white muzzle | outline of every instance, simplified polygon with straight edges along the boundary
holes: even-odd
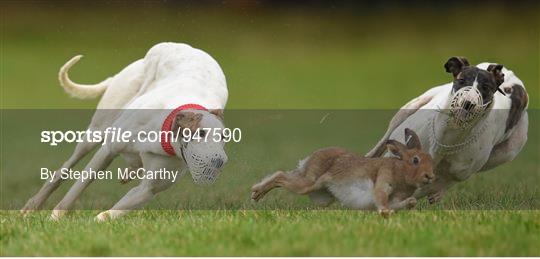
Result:
[[[224,152],[221,145],[214,143],[184,143],[182,150],[183,155],[188,167],[194,182],[198,184],[213,184],[218,177],[222,168],[227,161],[227,157]]]
[[[475,87],[471,86],[467,86],[460,89],[454,93],[451,98],[450,107],[450,112],[452,116],[452,120],[451,121],[454,126],[461,128],[466,128],[474,121],[478,118],[482,116],[487,109],[491,101],[484,104],[482,95],[479,90]]]

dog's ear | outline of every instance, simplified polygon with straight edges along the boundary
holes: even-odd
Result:
[[[421,143],[417,134],[412,130],[408,128],[406,128],[405,131],[405,135],[406,145],[408,149],[421,149]]]
[[[193,133],[200,127],[200,123],[202,119],[202,114],[186,111],[181,111],[177,113],[172,125],[171,130],[174,133],[178,132],[178,130],[180,130],[180,134],[182,134],[183,129],[188,128],[191,130],[191,134],[195,134]]]
[[[403,160],[406,153],[406,151],[407,147],[401,143],[397,141],[393,140],[387,140],[386,144],[388,151],[389,151],[394,155],[400,159]]]
[[[209,112],[217,117],[223,121],[224,119],[224,114],[223,109],[213,109],[209,110]]]
[[[497,87],[501,85],[504,81],[504,73],[502,72],[503,66],[504,65],[496,64],[490,64],[487,69],[487,71],[491,73],[493,76],[495,80],[496,84]],[[499,91],[501,91],[500,89]]]
[[[470,66],[469,62],[468,61],[465,57],[450,57],[444,66],[447,73],[452,73],[454,78],[456,78],[458,74],[462,71],[464,67],[466,67]]]

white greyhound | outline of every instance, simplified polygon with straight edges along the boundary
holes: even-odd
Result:
[[[224,74],[216,61],[205,52],[185,44],[171,43],[161,43],[152,47],[143,59],[137,60],[112,77],[94,85],[83,85],[72,82],[68,77],[68,71],[82,56],[76,56],[66,63],[59,72],[59,80],[66,92],[77,98],[92,98],[102,96],[88,129],[94,131],[104,130],[109,126],[131,131],[159,131],[165,129],[175,132],[179,129],[188,128],[193,132],[204,128],[223,129],[223,113],[228,97],[228,91]],[[150,171],[163,169],[168,170],[189,169],[194,180],[207,180],[203,177],[215,179],[218,172],[227,161],[223,141],[180,141],[174,142],[161,140],[156,142],[116,142],[105,145],[101,145],[84,170],[104,170],[116,156],[121,155],[132,168],[143,168]],[[109,210],[99,214],[95,219],[102,221],[118,217],[146,203],[157,193],[166,189],[172,185],[171,179],[146,179],[132,189]],[[75,201],[91,182],[78,180],[55,208],[51,215],[53,219],[60,219],[73,205]],[[46,181],[41,189],[26,204],[22,209],[23,213],[39,209],[52,192],[63,182],[58,173],[51,181]],[[61,168],[70,168],[101,143],[83,142],[77,144],[74,152]]]
[[[406,104],[394,115],[384,136],[372,150],[365,155],[369,157],[378,157],[384,155],[386,142],[389,138],[404,141],[404,128],[410,128],[418,134],[422,143],[433,157],[436,179],[433,183],[418,190],[415,195],[418,199],[427,195],[430,203],[438,202],[446,190],[453,185],[470,177],[473,173],[487,170],[514,159],[521,150],[527,141],[528,119],[527,110],[528,96],[522,81],[511,71],[497,64],[484,63],[471,67],[467,59],[460,57],[451,57],[445,65],[446,71],[453,74],[454,81],[431,89]]]

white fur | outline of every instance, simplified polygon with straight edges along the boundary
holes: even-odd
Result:
[[[373,181],[369,179],[356,179],[350,180],[342,180],[344,181],[335,182],[333,181],[328,184],[328,190],[341,202],[343,206],[354,209],[362,209],[362,210],[375,208],[375,202],[373,194],[373,190],[374,186]]]

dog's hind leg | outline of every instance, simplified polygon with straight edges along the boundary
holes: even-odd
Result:
[[[139,185],[133,188],[119,201],[109,210],[99,213],[94,220],[99,221],[105,221],[117,218],[126,214],[132,210],[138,208],[151,200],[154,196],[170,187],[174,183],[172,179],[143,179]],[[147,153],[142,156],[144,168],[148,171],[155,171],[165,169],[169,171],[175,171],[180,172],[180,169],[184,166],[180,160],[176,157],[168,157]]]
[[[76,183],[72,186],[68,192],[60,202],[56,206],[53,211],[51,216],[53,220],[57,220],[64,216],[67,212],[72,206],[76,200],[94,179],[78,179]],[[87,171],[93,170],[96,171],[103,170],[111,163],[115,156],[105,145],[99,149],[86,166],[84,170]]]
[[[65,168],[66,169],[72,168],[74,166],[86,155],[94,149],[99,143],[83,142],[77,144],[73,153],[70,157],[53,176],[55,177],[51,180],[46,180],[40,190],[31,198],[27,202],[21,210],[23,214],[42,208],[41,207],[48,198],[61,184],[63,180],[60,176],[60,171]]]

